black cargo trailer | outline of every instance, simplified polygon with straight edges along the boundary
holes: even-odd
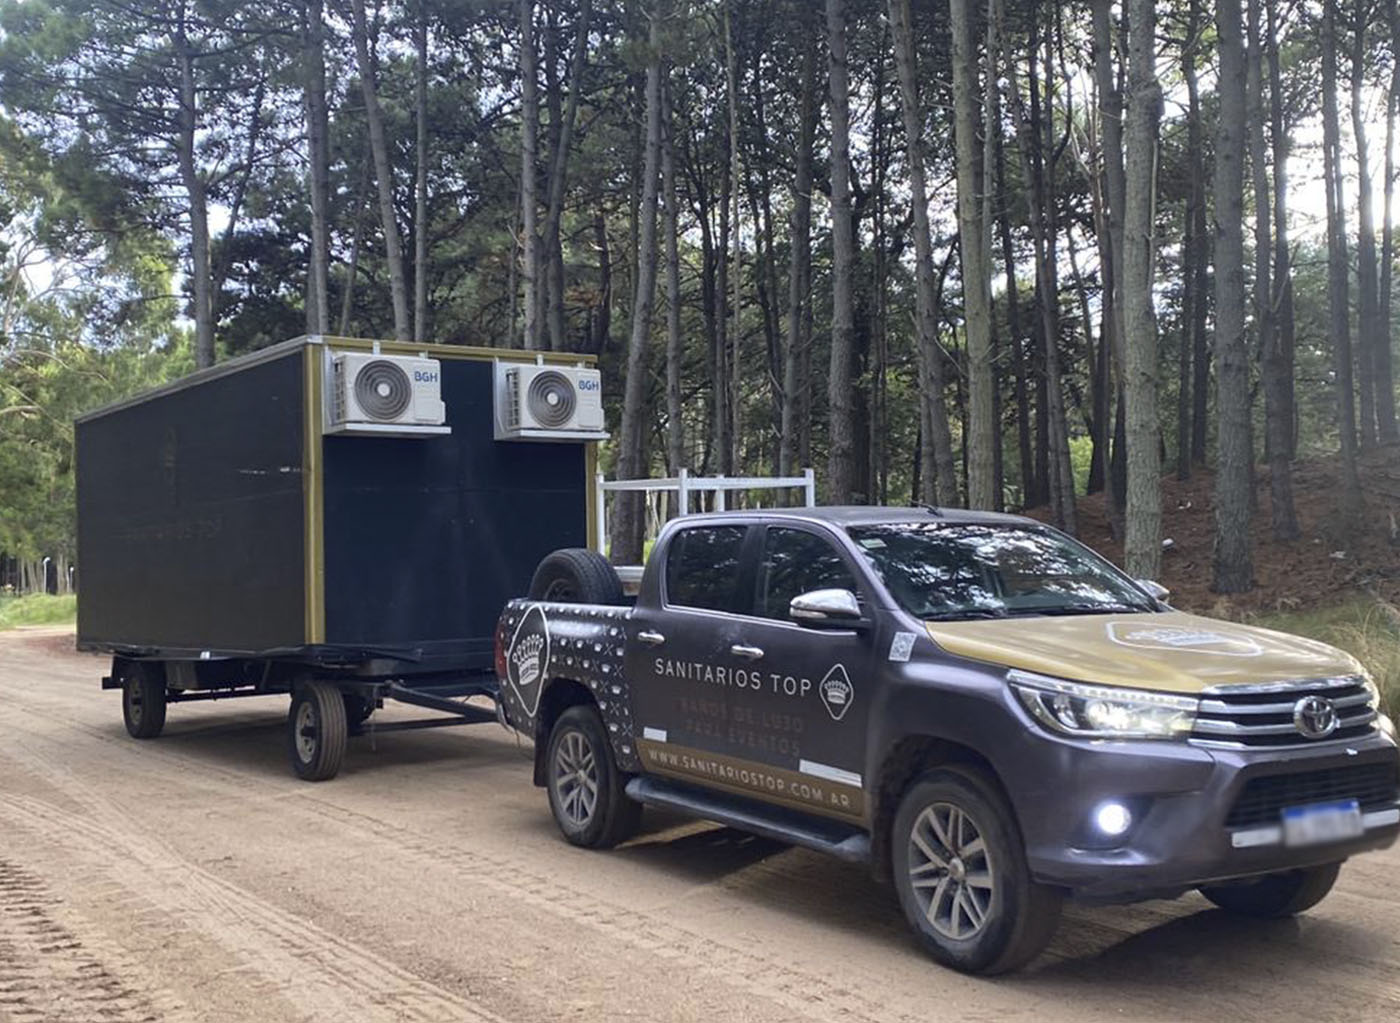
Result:
[[[587,547],[593,532],[596,441],[603,436],[596,370],[585,356],[311,337],[298,339],[208,369],[150,393],[90,413],[76,422],[79,593],[78,647],[113,654],[112,673],[103,686],[122,689],[127,728],[138,738],[160,734],[167,703],[272,693],[292,694],[289,736],[293,764],[305,778],[330,777],[338,768],[346,734],[389,698],[448,712],[412,726],[496,719],[494,713],[466,698],[494,695],[493,634],[502,604],[527,590],[536,564],[556,547]]]

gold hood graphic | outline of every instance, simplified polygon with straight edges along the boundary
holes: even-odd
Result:
[[[1160,613],[1034,617],[927,623],[928,635],[947,652],[974,660],[1070,679],[1133,688],[1195,693],[1211,686],[1319,678],[1360,672],[1362,666],[1349,654],[1320,642],[1266,629],[1177,612]]]

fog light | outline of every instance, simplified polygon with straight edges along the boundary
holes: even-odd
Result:
[[[1096,826],[1101,833],[1110,836],[1120,836],[1127,832],[1132,823],[1132,815],[1128,808],[1119,802],[1107,802],[1100,805],[1095,809],[1093,817]]]

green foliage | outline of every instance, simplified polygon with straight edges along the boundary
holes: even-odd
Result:
[[[1344,649],[1359,659],[1381,689],[1384,709],[1394,719],[1400,716],[1400,608],[1367,596],[1358,596],[1345,602],[1323,608],[1270,613],[1257,616],[1251,623],[1312,638]]]
[[[76,618],[76,596],[70,595],[31,594],[19,597],[0,596],[0,630],[23,626],[72,624]]]

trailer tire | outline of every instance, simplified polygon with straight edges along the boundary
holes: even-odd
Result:
[[[603,849],[611,848],[635,834],[640,822],[641,805],[625,795],[625,781],[613,760],[607,734],[596,707],[591,704],[571,706],[559,716],[550,733],[546,761],[546,787],[551,809],[562,834],[570,843],[581,847]]]
[[[137,739],[150,739],[161,735],[166,720],[167,696],[164,666],[162,662],[146,661],[127,662],[123,677],[123,715],[125,726],[130,736]]]
[[[298,777],[308,781],[324,781],[335,777],[341,766],[345,752],[348,730],[345,702],[339,689],[328,682],[314,681],[299,685],[294,689],[288,720],[288,745],[293,768]]]
[[[620,577],[608,560],[596,552],[582,548],[567,548],[554,551],[541,561],[532,578],[528,596],[533,600],[606,605],[620,605],[626,602]]]

